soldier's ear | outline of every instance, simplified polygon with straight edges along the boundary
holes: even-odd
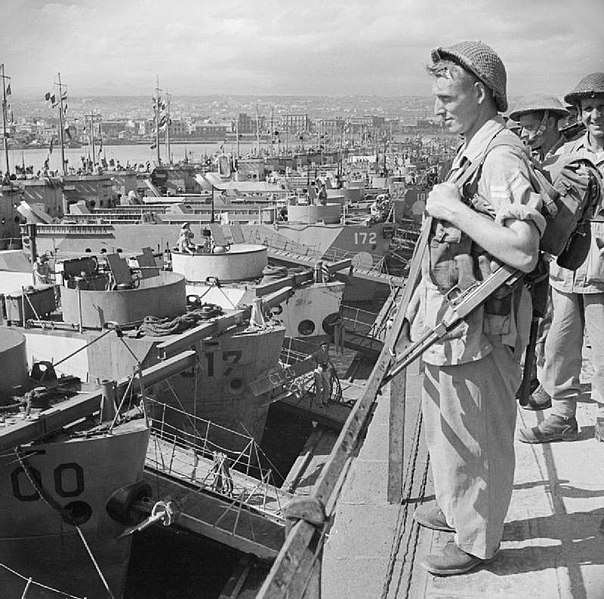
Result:
[[[476,81],[474,84],[474,88],[477,95],[477,103],[482,104],[485,100],[487,96],[487,90],[485,85],[480,81]]]

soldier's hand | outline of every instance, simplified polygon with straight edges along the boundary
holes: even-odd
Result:
[[[463,206],[460,191],[454,183],[446,182],[435,185],[432,190],[428,195],[426,206],[426,210],[428,214],[437,219],[453,222],[456,210]]]

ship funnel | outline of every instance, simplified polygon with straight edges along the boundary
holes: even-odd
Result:
[[[112,380],[103,380],[101,383],[102,392],[100,412],[100,418],[101,422],[112,422],[114,419],[117,411],[116,404],[116,382]]]

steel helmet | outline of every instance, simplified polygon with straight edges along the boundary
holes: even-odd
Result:
[[[433,63],[443,60],[450,59],[468,71],[472,73],[492,91],[497,110],[504,113],[508,107],[506,91],[507,77],[505,66],[495,51],[488,45],[480,41],[463,41],[448,47],[439,47],[431,51],[431,56]]]
[[[521,128],[520,124],[511,118],[506,119],[506,128],[512,131],[517,131]]]
[[[561,117],[569,116],[569,112],[564,106],[555,96],[542,93],[533,93],[522,97],[518,100],[514,109],[509,115],[511,119],[517,120],[522,115],[534,112],[547,112],[555,114]]]
[[[604,72],[596,72],[587,75],[580,81],[573,91],[563,97],[566,103],[573,104],[577,103],[582,98],[593,98],[597,96],[604,96]]]

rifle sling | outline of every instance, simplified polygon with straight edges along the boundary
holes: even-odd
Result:
[[[508,265],[504,264],[476,286],[464,293],[456,303],[448,308],[441,322],[436,328],[425,333],[423,337],[406,348],[398,358],[393,366],[383,380],[383,384],[387,383],[422,354],[430,347],[480,306],[495,292],[501,287],[516,278],[523,277],[524,273]]]

